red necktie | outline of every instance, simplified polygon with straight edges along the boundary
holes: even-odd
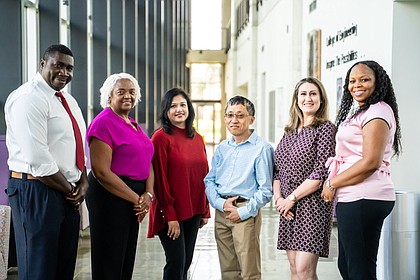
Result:
[[[82,138],[79,127],[76,120],[73,115],[66,100],[61,92],[56,92],[55,95],[61,99],[62,104],[67,112],[71,120],[73,128],[75,138],[76,146],[76,164],[78,168],[79,168],[82,172],[85,164],[84,155]]]

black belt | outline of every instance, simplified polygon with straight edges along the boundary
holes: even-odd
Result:
[[[248,201],[248,199],[244,198],[240,196],[235,200],[237,203],[246,202]],[[234,197],[237,197],[235,196],[221,196],[222,198],[227,199]]]

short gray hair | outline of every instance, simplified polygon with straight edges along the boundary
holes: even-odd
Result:
[[[118,81],[122,79],[126,79],[130,80],[133,84],[135,89],[135,101],[133,105],[133,107],[137,105],[141,100],[141,96],[140,87],[137,80],[131,75],[127,73],[120,73],[116,74],[113,74],[108,77],[104,82],[101,88],[100,89],[100,105],[104,108],[109,107],[110,103],[109,102],[109,98],[110,98],[115,85]]]
[[[248,99],[242,96],[235,96],[231,98],[230,98],[226,105],[225,110],[225,114],[227,109],[230,106],[241,104],[241,105],[245,106],[250,116],[255,116],[255,107],[253,103]]]

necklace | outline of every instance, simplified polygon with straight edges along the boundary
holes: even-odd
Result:
[[[348,116],[353,116],[354,113],[358,110],[360,106],[359,105],[356,101],[353,101],[353,103],[349,113]]]
[[[133,124],[130,120],[128,116],[118,114],[115,110],[114,112],[114,110],[110,105],[109,109],[110,108],[112,112],[113,112],[118,116],[121,118],[135,130],[137,131],[137,129],[136,125]]]
[[[127,123],[130,124],[133,129],[137,130],[137,128],[133,123],[128,120],[129,121],[126,120]]]
[[[136,125],[132,123],[128,117],[127,118],[123,118],[127,124],[128,124],[134,129],[137,131],[137,129]]]

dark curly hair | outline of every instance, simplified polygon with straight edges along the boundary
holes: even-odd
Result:
[[[194,120],[195,116],[195,112],[191,101],[187,93],[183,89],[179,88],[172,88],[166,92],[162,99],[161,104],[161,112],[159,116],[159,119],[161,123],[162,128],[166,133],[171,134],[173,133],[172,126],[168,116],[168,112],[170,108],[172,101],[175,96],[181,95],[187,102],[188,112],[188,116],[185,122],[186,134],[188,138],[193,138],[195,134],[195,130],[192,124]]]
[[[402,150],[401,141],[401,132],[399,120],[398,107],[395,95],[391,81],[388,75],[381,65],[374,61],[369,60],[367,61],[361,61],[354,64],[348,71],[346,75],[343,91],[343,95],[336,121],[337,128],[346,118],[349,114],[353,104],[353,98],[348,88],[349,84],[349,78],[351,70],[358,64],[363,64],[370,68],[374,72],[375,80],[375,87],[374,91],[364,104],[357,109],[350,117],[351,118],[362,112],[367,110],[371,105],[382,101],[388,104],[392,109],[396,122],[396,131],[394,137],[393,145],[394,155],[399,156]]]

